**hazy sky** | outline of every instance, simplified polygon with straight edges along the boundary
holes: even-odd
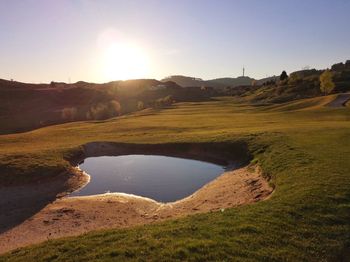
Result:
[[[308,65],[317,68],[325,68],[336,62],[340,62],[350,58],[350,1],[346,0],[254,0],[208,0],[142,0],[138,1],[94,0],[0,0],[0,78],[29,82],[72,81],[83,81],[102,82],[132,77],[162,78],[169,75],[178,74],[200,77],[206,79],[228,76],[233,77],[242,75],[242,65],[246,66],[246,74],[252,77],[261,78],[267,75],[279,74],[283,70],[294,71]]]

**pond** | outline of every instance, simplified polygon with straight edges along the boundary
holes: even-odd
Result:
[[[156,155],[124,155],[120,156],[110,156],[90,157],[85,159],[83,163],[78,166],[90,176],[90,182],[78,191],[72,193],[70,196],[83,196],[101,194],[110,192],[114,192],[132,194],[153,199],[160,202],[172,202],[187,197],[209,182],[214,179],[225,171],[225,167],[211,163],[195,160]]]

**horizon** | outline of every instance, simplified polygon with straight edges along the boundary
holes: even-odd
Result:
[[[0,66],[0,78],[30,83],[70,82],[74,83],[80,81],[99,83],[131,79],[162,79],[168,76],[179,75],[195,77],[205,80],[226,77],[238,77],[242,75],[242,68],[245,67],[246,75],[255,79],[260,79],[278,74],[284,70],[288,73],[300,70],[307,66],[318,69],[325,69],[338,62],[345,62],[349,57],[350,36],[346,32],[350,19],[347,14],[350,9],[350,2],[340,0],[336,2],[324,1],[313,2],[300,0],[287,3],[273,0],[267,2],[255,1],[221,1],[219,6],[213,1],[147,1],[72,1],[66,0],[57,2],[26,0],[0,3],[0,10],[6,10],[0,19],[0,27],[3,33],[0,43],[0,55],[2,59]]]
[[[180,77],[193,78],[202,81],[207,81],[219,79],[230,78],[235,79],[244,77],[249,78],[251,78],[255,80],[261,80],[267,78],[274,77],[278,77],[279,75],[280,74],[276,74],[267,76],[260,78],[255,78],[245,74],[244,76],[242,75],[234,77],[235,76],[226,76],[218,77],[210,79],[205,79],[193,76],[176,74],[177,75],[171,75],[162,77],[158,79],[156,78],[140,78],[120,79],[112,80],[104,82],[97,82],[81,80],[71,81],[69,82],[65,81],[61,81],[39,82],[35,82],[19,81],[15,79],[9,79],[1,78],[0,76],[0,80],[29,84],[50,84],[51,82],[69,84],[75,84],[79,82],[84,82],[94,84],[104,84],[112,82],[126,81],[139,80],[151,80],[162,81],[168,78],[175,77]],[[291,73],[304,70],[322,70],[324,69],[313,68],[311,67],[307,69],[303,68],[299,70],[290,72],[287,72],[288,76]],[[326,69],[331,68],[329,67],[327,68],[323,68]],[[338,63],[344,63],[342,62],[344,61],[340,62]],[[168,80],[171,81],[173,80]]]
[[[156,79],[158,78],[140,78],[120,79],[112,80],[104,82],[98,82],[81,80],[71,81],[68,79],[69,82],[65,81],[61,81],[39,82],[33,82],[19,81],[15,79],[9,79],[1,78],[0,76],[0,80],[10,81],[29,84],[50,84],[51,82],[69,84],[74,84],[79,82],[83,82],[95,84],[104,84],[112,82],[124,81],[139,80],[153,80],[162,81],[165,79],[173,77],[181,77],[192,78],[203,81],[207,81],[226,78],[231,78],[235,79],[244,77],[249,78],[251,78],[255,80],[261,80],[267,78],[274,77],[278,77],[279,75],[280,74],[275,74],[266,76],[261,78],[255,78],[251,76],[245,74],[243,77],[243,75],[233,76],[224,76],[208,79],[204,79],[199,77],[187,75],[179,74],[176,74],[172,75],[166,76]],[[343,63],[349,61],[350,61],[349,59],[344,60],[346,61],[339,61],[335,62],[331,65],[325,68],[313,68],[315,67],[302,68],[298,70],[289,72],[286,73],[289,75],[294,72],[306,70],[324,70],[328,69],[333,65],[339,63]],[[281,74],[284,70],[281,70]],[[173,80],[168,80],[171,81]]]

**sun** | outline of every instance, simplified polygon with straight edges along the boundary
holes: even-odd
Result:
[[[103,78],[109,81],[118,80],[122,80],[142,78],[146,78],[148,74],[149,68],[149,60],[145,52],[139,47],[135,45],[128,43],[113,43],[103,49],[103,54],[101,64],[102,74],[103,72]]]

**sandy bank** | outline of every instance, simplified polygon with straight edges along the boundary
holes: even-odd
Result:
[[[167,219],[176,218],[202,212],[209,212],[256,202],[267,198],[273,190],[262,176],[259,168],[251,168],[245,167],[232,171],[226,172],[187,198],[173,203],[160,203],[150,199],[123,194],[108,194],[86,197],[60,198],[40,209],[40,205],[35,209],[36,213],[16,226],[2,231],[0,235],[0,254],[17,248],[51,239],[82,234],[94,230],[110,228],[121,228],[144,224],[153,223]],[[49,192],[55,192],[55,186],[52,184],[39,194],[38,188],[31,190],[32,198],[39,198]],[[24,188],[20,188],[16,190],[12,189],[7,192],[3,191],[1,194],[9,194],[7,199],[12,199],[16,193],[23,192]],[[76,178],[75,185],[85,182],[81,175]],[[4,206],[13,205],[15,201],[1,204]],[[3,218],[4,222],[11,220],[11,216]],[[25,206],[26,202],[21,204]]]

